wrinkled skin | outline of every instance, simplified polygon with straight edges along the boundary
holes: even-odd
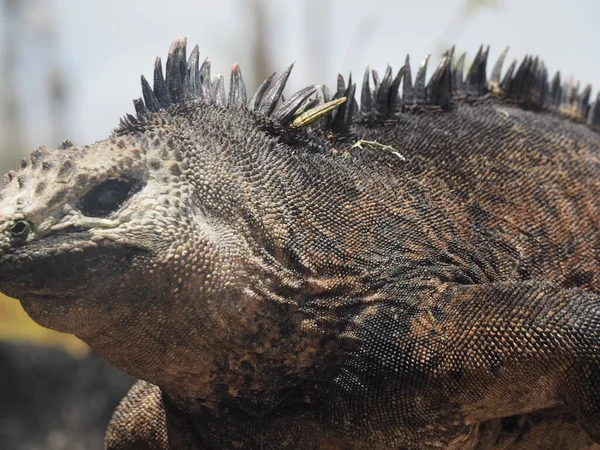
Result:
[[[359,124],[356,138],[338,141],[317,130],[281,138],[257,126],[260,118],[245,110],[198,104],[179,112],[153,114],[144,125],[88,146],[39,151],[7,184],[0,200],[0,291],[19,299],[28,313],[41,325],[79,336],[121,369],[144,380],[122,405],[106,438],[110,448],[196,448],[545,448],[549,436],[565,448],[599,448],[600,438],[600,276],[598,218],[599,207],[600,137],[590,129],[547,114],[528,112],[491,100],[445,113],[423,111],[407,114],[394,124]],[[350,147],[359,137],[393,146],[404,158],[380,149]],[[544,421],[530,418],[537,410]]]

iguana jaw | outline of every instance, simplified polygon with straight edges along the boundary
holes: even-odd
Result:
[[[91,232],[81,228],[71,227],[3,250],[0,256],[0,291],[21,301],[24,308],[32,318],[42,325],[61,331],[82,335],[100,326],[104,327],[113,321],[109,314],[105,314],[106,322],[74,319],[76,315],[82,316],[81,308],[98,313],[98,309],[110,309],[111,298],[107,293],[110,289],[111,284],[117,284],[125,277],[134,259],[147,251],[131,246],[122,246],[108,240],[95,241]]]
[[[94,277],[108,262],[117,260],[123,264],[135,253],[141,251],[133,247],[120,247],[106,240],[97,243],[90,239],[94,236],[88,231],[72,227],[61,232],[32,241],[22,246],[12,248],[0,257],[0,285],[9,295],[18,296],[33,294],[58,296],[73,293],[89,287]]]

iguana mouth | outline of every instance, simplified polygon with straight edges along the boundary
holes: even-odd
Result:
[[[52,296],[73,294],[78,291],[92,287],[103,280],[105,284],[107,275],[113,271],[115,267],[119,267],[119,272],[125,272],[136,254],[144,253],[145,250],[131,246],[119,246],[111,242],[94,243],[91,239],[94,235],[86,230],[72,227],[55,234],[38,239],[10,249],[0,256],[0,286],[3,292],[17,298],[24,293],[40,296]]]

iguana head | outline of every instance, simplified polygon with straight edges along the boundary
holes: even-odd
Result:
[[[211,80],[207,63],[199,68],[197,47],[185,64],[185,42],[177,41],[170,50],[166,81],[158,60],[154,90],[142,79],[145,101],[136,101],[137,117],[128,116],[111,138],[85,146],[62,145],[59,149],[40,148],[22,162],[20,170],[5,176],[5,186],[0,195],[0,291],[19,299],[32,318],[42,325],[80,336],[120,367],[160,385],[191,386],[188,377],[196,377],[200,386],[216,372],[216,358],[223,364],[231,364],[225,352],[242,365],[243,355],[222,348],[246,347],[246,340],[260,333],[268,338],[271,332],[261,330],[260,316],[287,315],[290,306],[283,302],[271,310],[256,303],[269,290],[258,275],[263,271],[258,240],[268,233],[269,219],[257,219],[268,201],[260,199],[252,180],[260,179],[263,168],[254,167],[253,155],[283,144],[268,129],[289,127],[316,88],[307,88],[277,107],[289,70],[267,91],[269,79],[246,107],[245,91],[238,67],[234,66],[229,100],[225,99],[222,77]],[[299,119],[307,123],[329,112],[332,105],[317,106]],[[274,325],[271,337],[278,336]]]
[[[122,137],[83,147],[67,145],[55,150],[40,148],[22,162],[20,172],[7,174],[0,204],[0,265],[2,269],[0,277],[3,292],[20,299],[33,318],[43,325],[62,331],[84,335],[100,331],[119,319],[112,303],[121,285],[135,282],[130,269],[149,256],[153,244],[152,236],[143,238],[125,230],[129,226],[141,227],[140,216],[142,205],[156,201],[151,174],[143,150],[134,137]],[[99,304],[106,304],[106,320],[97,320]]]

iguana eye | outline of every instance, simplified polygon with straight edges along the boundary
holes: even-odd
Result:
[[[29,234],[31,227],[28,221],[20,220],[15,223],[10,230],[11,236],[12,234],[13,239],[20,241],[25,241]]]
[[[94,188],[86,194],[81,201],[80,208],[85,216],[98,217],[105,216],[118,209],[127,198],[131,191],[134,183],[128,181],[108,180]]]

